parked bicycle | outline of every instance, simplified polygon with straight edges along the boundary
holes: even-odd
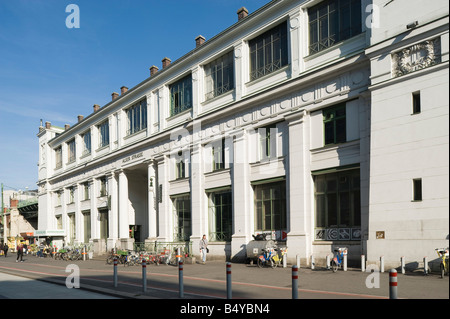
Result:
[[[333,272],[337,272],[338,269],[343,267],[344,255],[347,255],[347,248],[339,248],[334,250],[335,254],[335,255],[331,263],[331,267]]]
[[[263,252],[264,253],[259,256],[258,255],[257,264],[259,268],[263,268],[265,266],[270,266],[271,268],[275,268],[277,267],[277,263],[274,259],[274,257],[276,254],[274,248],[265,248],[267,249],[262,249]]]
[[[278,265],[282,265],[286,254],[287,254],[287,248],[278,248],[280,249],[275,249],[276,252],[274,256],[273,257],[274,262]]]
[[[440,274],[441,278],[444,278],[445,274],[449,275],[449,248],[443,249],[445,248],[438,248],[434,250],[437,252],[437,253],[440,259]]]

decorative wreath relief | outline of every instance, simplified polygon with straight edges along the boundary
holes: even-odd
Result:
[[[400,76],[419,70],[429,67],[436,64],[440,62],[440,38],[436,38],[436,39],[425,41],[421,43],[411,46],[393,54],[392,56],[393,70],[393,76],[396,77]]]

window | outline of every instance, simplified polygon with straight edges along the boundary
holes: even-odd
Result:
[[[100,193],[99,195],[100,197],[107,196],[108,192],[107,194],[107,179],[106,177],[102,177],[101,179],[100,177]]]
[[[192,77],[193,76],[189,75],[184,78],[176,82],[169,86],[170,94],[170,116],[173,116],[191,108],[192,108]]]
[[[126,110],[127,118],[128,122],[127,124],[128,128],[127,131],[127,135],[130,135],[145,129],[147,128],[147,103],[145,99],[135,104]]]
[[[361,0],[326,0],[308,9],[309,23],[309,53],[314,54],[332,46],[339,42],[350,38],[362,32],[361,13]]]
[[[178,152],[178,156],[176,159],[176,179],[180,179],[185,178],[185,163],[183,157],[183,152],[181,151]]]
[[[258,129],[260,140],[260,152],[261,156],[260,159],[263,160],[273,158],[277,157],[276,156],[276,143],[277,131],[276,124],[274,124],[261,128]]]
[[[58,169],[62,167],[62,148],[60,145],[59,147],[55,149],[55,169]]]
[[[91,219],[90,212],[86,212],[84,213],[83,213],[84,237],[84,243],[89,243],[89,239],[91,238]]]
[[[69,196],[68,203],[71,204],[69,203],[74,203],[75,199],[75,188],[73,187],[71,187],[67,190],[69,191],[68,196]]]
[[[62,200],[61,202],[62,196],[62,191],[58,191],[56,195],[57,195],[56,200],[56,206],[61,206],[62,204]]]
[[[83,147],[82,155],[87,155],[91,153],[91,136],[90,131],[88,131],[83,134],[82,133]]]
[[[360,240],[361,213],[360,192],[360,177],[359,168],[345,171],[334,173],[323,174],[314,176],[315,198],[316,228],[316,240]]]
[[[263,76],[271,73],[279,69],[288,64],[288,54],[287,31],[287,22],[284,22],[274,28],[255,38],[249,41],[250,57],[250,81],[255,80]]]
[[[206,90],[205,100],[211,99],[227,92],[234,89],[234,79],[233,56],[233,50],[218,59],[208,64],[204,67],[205,73],[205,80]]]
[[[62,215],[56,215],[58,216],[54,216],[56,217],[56,221],[57,229],[59,230],[63,229],[62,220]]]
[[[413,110],[413,114],[417,114],[421,112],[421,101],[420,92],[416,92],[412,94]]]
[[[84,183],[82,184],[84,196],[83,199],[85,200],[89,200],[90,198],[90,190],[89,183]]]
[[[254,192],[256,215],[256,230],[263,231],[281,230],[286,229],[286,190],[285,181],[278,182],[259,185],[254,185]]]
[[[108,238],[109,230],[109,222],[108,210],[103,209],[98,211],[99,215],[100,227],[100,239],[106,239]]]
[[[232,233],[232,194],[230,189],[221,191],[208,193],[209,226],[209,241],[230,241]]]
[[[190,195],[185,195],[172,198],[173,202],[174,212],[174,241],[189,241],[192,233],[191,224],[191,204]]]
[[[75,215],[73,212],[72,214],[68,214],[69,227],[68,232],[69,230],[68,238],[69,236],[69,243],[72,243],[72,245],[75,241]]]
[[[99,132],[99,148],[109,145],[109,121],[107,120],[98,126]]]
[[[413,179],[413,201],[422,201],[422,179],[418,178],[420,179]]]
[[[221,140],[213,142],[212,145],[213,165],[213,171],[220,170],[225,168],[225,138],[222,138]]]
[[[323,110],[324,134],[324,141],[325,145],[341,143],[346,142],[346,107],[345,103],[328,109]]]
[[[68,163],[71,163],[75,161],[76,157],[76,148],[75,139],[73,139],[67,143],[68,149]]]

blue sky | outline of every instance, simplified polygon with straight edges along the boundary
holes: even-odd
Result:
[[[143,0],[12,0],[0,0],[0,182],[14,189],[36,189],[38,153],[38,129],[41,119],[61,127],[76,124],[78,114],[86,116],[92,112],[94,104],[104,105],[110,101],[112,92],[120,92],[120,87],[124,85],[131,88],[149,77],[149,66],[156,65],[161,69],[161,60],[167,56],[174,61],[195,48],[195,37],[202,35],[208,40],[236,22],[238,9],[244,5],[251,14],[270,0],[176,0],[165,1]],[[80,28],[66,28],[66,19],[71,13],[66,13],[66,7],[70,4],[78,5],[80,13]]]

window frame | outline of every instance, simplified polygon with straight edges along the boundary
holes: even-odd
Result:
[[[109,118],[98,125],[99,141],[98,142],[99,148],[107,147],[110,143],[109,128]]]
[[[231,50],[213,61],[206,64],[203,68],[205,76],[204,75],[205,81],[205,94],[204,98],[206,102],[226,93],[231,91],[235,89],[234,72],[234,52],[235,51]]]
[[[182,113],[193,108],[193,95],[192,78],[192,74],[189,74],[169,85],[169,90],[170,112],[170,117],[172,117]]]
[[[233,231],[233,197],[232,192],[230,187],[226,189],[219,190],[213,191],[207,191],[208,203],[209,237],[208,235],[209,241],[214,242],[221,241],[230,242]],[[227,203],[225,199],[228,195],[229,202]],[[215,202],[219,197],[220,203]]]
[[[255,222],[254,226],[256,231],[278,231],[287,229],[287,204],[286,183],[286,179],[281,181],[271,182],[254,185],[254,204]],[[270,216],[265,210],[266,206],[265,203],[270,203]],[[275,212],[276,208],[274,204],[278,203],[281,210],[279,214]],[[275,196],[275,190],[279,190],[280,194],[279,198]],[[269,191],[270,196],[266,198],[265,192]],[[270,217],[269,225],[267,225],[267,217]],[[261,192],[261,198],[258,198],[258,192]],[[260,206],[262,211],[258,211]],[[277,221],[274,219],[280,219]],[[277,223],[279,226],[277,229]]]
[[[324,146],[338,144],[347,142],[347,122],[346,124],[347,116],[346,103],[344,102],[322,110],[323,122]],[[338,132],[339,126],[337,122],[343,120],[343,132]],[[329,126],[327,125],[331,123],[332,132],[328,131]],[[343,115],[338,113],[343,110]],[[327,136],[331,133],[331,138]]]
[[[126,116],[127,120],[127,127],[126,136],[129,136],[144,130],[147,129],[148,124],[147,115],[147,103],[146,99],[142,99],[142,100],[125,109]]]

